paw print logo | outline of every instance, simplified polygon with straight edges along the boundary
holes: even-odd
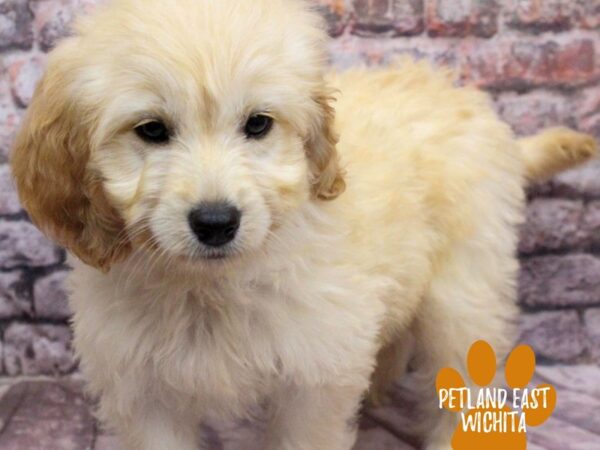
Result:
[[[452,368],[442,368],[436,379],[436,387],[441,407],[454,412],[462,412],[461,419],[452,437],[452,449],[457,450],[476,450],[480,449],[493,450],[527,450],[526,427],[541,425],[551,416],[556,403],[556,392],[552,385],[542,384],[532,389],[527,388],[533,376],[536,364],[535,355],[530,346],[522,345],[516,348],[510,353],[505,366],[505,377],[509,389],[489,387],[495,376],[497,367],[495,352],[486,341],[477,341],[470,348],[467,358],[467,369],[471,379],[478,389],[468,389],[458,371]],[[509,399],[512,391],[512,401]]]

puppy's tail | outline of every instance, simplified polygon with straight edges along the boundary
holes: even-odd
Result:
[[[558,127],[545,130],[536,135],[519,140],[525,167],[525,175],[529,181],[542,181],[562,171],[586,162],[598,154],[598,146],[594,137],[562,127]]]

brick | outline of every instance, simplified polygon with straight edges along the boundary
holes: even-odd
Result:
[[[458,64],[456,48],[459,42],[445,39],[431,39],[424,37],[417,37],[409,39],[364,39],[353,35],[347,34],[330,42],[329,47],[333,65],[339,69],[343,69],[358,65],[377,66],[397,63],[399,58],[408,55],[419,60],[424,59],[430,61],[433,65],[454,66]]]
[[[460,49],[461,79],[484,88],[522,90],[536,87],[569,88],[595,82],[599,77],[599,72],[596,66],[596,50],[594,40],[586,38],[560,39],[541,37],[532,37],[528,38],[503,38],[502,40],[482,43],[469,41],[465,41]]]
[[[0,272],[0,319],[7,319],[24,316],[22,315],[31,316],[32,312],[32,307],[31,303],[22,271],[12,271],[10,272]]]
[[[553,195],[557,195],[576,198],[581,197],[600,198],[600,160],[596,159],[588,163],[581,167],[577,168],[558,174],[550,183],[550,191]]]
[[[597,0],[574,0],[574,17],[577,25],[584,29],[595,29],[600,28],[600,2]]]
[[[523,305],[530,308],[543,307],[559,307],[572,306],[581,307],[600,303],[600,258],[587,254],[569,254],[567,255],[552,255],[532,257],[521,261],[521,268],[519,280],[519,288],[520,300]]]
[[[4,221],[0,220],[0,267],[8,269],[24,266],[35,267],[53,265],[60,261],[60,251],[40,233],[35,226],[26,221]]]
[[[598,112],[580,121],[578,126],[581,130],[590,134],[594,136],[598,139],[600,139],[600,112]]]
[[[45,58],[38,56],[20,58],[12,62],[8,69],[11,83],[11,92],[16,103],[21,107],[26,107],[30,104],[36,84],[41,78],[43,74],[45,66]]]
[[[526,212],[526,222],[521,231],[521,237],[519,249],[522,253],[529,254],[537,252],[552,251],[575,247],[583,240],[579,229],[584,213],[584,206],[582,201],[559,199],[550,199],[538,198],[529,203]]]
[[[600,362],[600,308],[593,308],[585,310],[583,317],[586,332],[590,341],[590,354],[594,361]]]
[[[318,0],[319,8],[327,22],[330,36],[338,36],[343,33],[348,20],[348,13],[344,0]]]
[[[424,11],[423,0],[353,0],[354,11],[356,17],[354,26],[352,30],[354,34],[366,36],[371,36],[383,33],[396,36],[410,36],[422,33],[424,28]]]
[[[465,37],[471,35],[488,38],[496,34],[498,27],[498,21],[499,5],[497,0],[430,0],[426,5],[425,11],[426,21],[426,27],[429,35],[435,37],[441,36],[448,37]]]
[[[576,97],[574,102],[576,106],[576,114],[579,128],[583,131],[593,134],[600,140],[600,84],[587,89],[582,90]]]
[[[496,97],[496,108],[502,119],[511,125],[516,134],[523,136],[533,134],[544,128],[560,125],[567,126],[575,126],[575,120],[571,98],[568,94],[542,90],[536,90],[528,93],[503,92]]]
[[[408,36],[417,35],[423,32],[424,28],[424,4],[423,0],[392,0],[393,25],[396,36]]]
[[[526,82],[529,77],[532,83],[546,84],[575,84],[593,81],[599,75],[595,69],[595,48],[594,41],[590,39],[578,39],[564,43],[552,41],[547,41],[537,45],[533,42],[526,42],[516,41],[511,47],[511,53],[512,59],[505,62],[505,72],[508,77],[521,78]]]
[[[33,43],[32,15],[29,9],[27,0],[0,0],[0,49],[13,47],[25,49],[30,49]]]
[[[359,65],[365,65],[380,64],[386,55],[387,49],[382,48],[381,40],[372,40],[362,39],[352,35],[345,35],[332,41],[328,44],[328,48],[332,65],[337,69],[345,69]]]
[[[0,72],[0,165],[8,161],[9,154],[15,135],[20,124],[24,113],[22,109],[17,109],[14,105],[11,96],[7,80],[5,80],[4,74]]]
[[[580,319],[576,311],[553,311],[521,315],[520,328],[521,332],[519,342],[530,345],[538,358],[563,363],[574,363],[583,357],[589,345],[589,342]]]
[[[48,51],[52,49],[60,39],[70,34],[70,26],[73,20],[76,6],[74,0],[43,0],[32,3],[32,8],[35,17],[34,22],[34,26],[40,47],[44,51]]]
[[[29,3],[34,15],[33,27],[40,49],[46,52],[54,48],[61,39],[71,34],[71,27],[76,16],[93,12],[97,5],[103,3],[105,0],[36,0]],[[321,0],[321,3],[336,2],[341,0]]]
[[[572,0],[508,0],[504,6],[505,15],[507,24],[512,27],[538,32],[551,30],[556,31],[566,30],[571,28],[576,5],[576,2]]]
[[[503,5],[505,22],[511,27],[527,31],[539,32],[548,31],[562,31],[577,27],[584,29],[595,29],[600,27],[600,2],[596,0],[508,0]]]
[[[62,320],[68,319],[71,315],[68,303],[68,298],[65,286],[65,282],[68,272],[64,271],[57,271],[35,281],[33,293],[36,317],[45,319]]]
[[[353,0],[353,6],[356,17],[356,24],[355,31],[366,30],[364,31],[379,32],[391,30],[393,20],[391,16],[391,0]]]
[[[71,373],[76,367],[71,347],[71,334],[68,326],[56,325],[40,325],[16,323],[11,323],[6,329],[4,335],[4,351],[3,358],[5,371],[9,376],[26,375],[59,375]]]
[[[600,201],[591,201],[586,205],[581,224],[582,245],[587,248],[595,250],[600,249]]]
[[[0,215],[8,215],[20,213],[21,208],[12,177],[9,165],[5,164],[0,164]]]
[[[502,119],[511,125],[514,131],[519,135],[528,135],[533,134],[546,127],[559,125],[568,126],[575,126],[575,120],[571,98],[568,94],[542,90],[538,90],[526,93],[504,92],[496,97],[496,108]]]

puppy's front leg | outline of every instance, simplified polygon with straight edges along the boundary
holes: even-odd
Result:
[[[112,421],[120,436],[125,450],[199,450],[198,424],[195,419],[178,412],[168,410],[157,402],[144,402],[137,406],[131,415],[126,418],[113,417]]]
[[[348,450],[353,446],[356,436],[356,422],[359,406],[366,387],[362,385],[352,386],[337,386],[333,385],[311,386],[286,386],[280,390],[273,400],[273,406],[272,415],[267,435],[266,450]]]

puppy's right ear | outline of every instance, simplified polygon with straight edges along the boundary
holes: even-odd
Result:
[[[107,199],[99,175],[88,168],[90,153],[90,136],[97,118],[94,108],[82,105],[74,87],[78,63],[70,41],[57,48],[52,55],[46,74],[38,85],[24,122],[16,140],[11,159],[13,173],[21,202],[33,221],[41,230],[64,246],[86,263],[103,270],[108,270],[111,263],[125,255],[129,250],[129,243],[116,242],[124,226],[119,215]]]

